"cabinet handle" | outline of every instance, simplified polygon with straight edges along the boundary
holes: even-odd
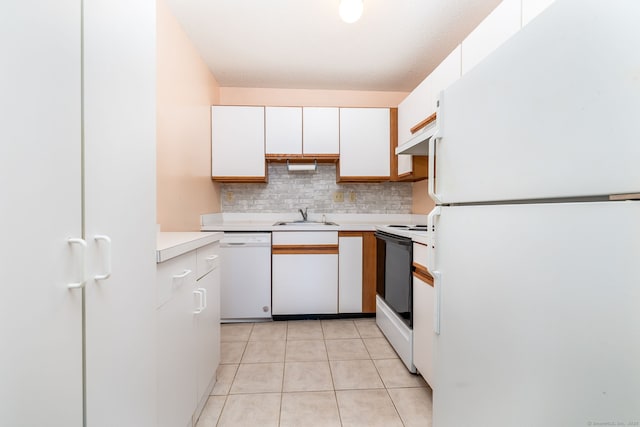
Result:
[[[435,305],[434,308],[434,321],[433,325],[434,333],[438,335],[440,334],[440,323],[441,301],[442,274],[438,271],[433,271],[432,274],[434,278]]]
[[[201,308],[201,311],[207,308],[208,303],[207,302],[207,290],[204,288],[198,288],[198,292],[199,290],[203,295],[203,299],[202,297],[203,303],[200,308]]]
[[[198,295],[199,297],[199,301],[198,308],[196,308],[193,312],[193,314],[200,314],[203,310],[203,291],[202,293],[200,289],[196,290],[193,291],[193,293]]]
[[[181,279],[187,277],[192,271],[188,269],[185,269],[183,273],[175,275],[173,275],[173,279]]]
[[[96,235],[93,240],[100,241],[105,241],[104,256],[104,265],[106,270],[104,274],[95,275],[94,278],[96,280],[103,280],[108,279],[111,275],[112,267],[111,259],[112,261],[111,252],[111,240],[108,236],[104,235]]]
[[[205,258],[208,261],[212,261],[218,258],[218,256],[216,255],[211,255]]]
[[[86,275],[87,268],[86,267],[87,260],[86,255],[87,245],[85,240],[81,238],[68,238],[68,244],[72,245],[76,244],[80,246],[81,254],[80,256],[81,260],[80,271],[81,277],[79,282],[72,283],[68,283],[67,287],[70,289],[80,289],[84,288],[87,280]]]

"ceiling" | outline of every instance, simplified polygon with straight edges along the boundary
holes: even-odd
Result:
[[[351,25],[341,21],[338,14],[339,0],[166,0],[172,11],[222,87],[240,87],[393,91],[411,91],[493,10],[500,0],[364,0],[364,10],[361,20]]]

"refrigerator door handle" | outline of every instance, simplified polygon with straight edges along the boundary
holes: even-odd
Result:
[[[436,156],[436,142],[442,139],[443,123],[442,117],[443,111],[443,102],[444,94],[442,90],[438,95],[438,98],[436,106],[436,128],[433,135],[428,142],[428,194],[433,199],[436,204],[441,204],[442,202],[440,197],[436,191],[435,154]]]
[[[435,269],[435,256],[436,236],[435,221],[435,217],[441,215],[441,206],[436,206],[429,214],[427,218],[427,230],[428,234],[427,241],[428,242],[427,249],[427,269],[433,273]]]
[[[434,280],[434,289],[435,293],[434,304],[434,317],[433,328],[436,335],[440,335],[440,322],[441,300],[442,274],[438,271],[433,271],[432,273]]]
[[[430,197],[434,200],[436,204],[440,204],[441,202],[440,196],[436,193],[435,182],[436,178],[435,173],[435,165],[436,143],[438,141],[442,138],[439,134],[440,134],[440,129],[437,129],[432,137],[428,140],[428,193]]]

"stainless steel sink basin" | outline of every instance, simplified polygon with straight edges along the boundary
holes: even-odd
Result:
[[[276,222],[273,226],[320,226],[324,225],[327,226],[336,226],[339,224],[332,222],[312,221],[296,220],[294,221],[284,221]]]

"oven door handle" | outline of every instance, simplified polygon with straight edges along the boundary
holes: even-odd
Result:
[[[389,241],[397,244],[406,246],[410,247],[412,245],[412,241],[410,238],[393,236],[385,233],[376,232],[375,234],[376,238],[378,238],[385,241]]]

